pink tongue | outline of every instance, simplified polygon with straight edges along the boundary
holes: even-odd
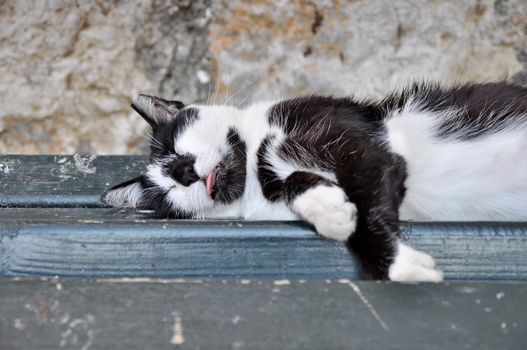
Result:
[[[213,171],[207,176],[206,181],[206,188],[209,195],[211,195],[211,194],[213,190],[214,183],[215,171]]]

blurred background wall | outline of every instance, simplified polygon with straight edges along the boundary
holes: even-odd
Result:
[[[142,153],[146,151],[147,126],[129,107],[132,97],[138,92],[148,92],[190,103],[213,101],[245,105],[252,100],[290,96],[308,93],[367,96],[380,96],[412,79],[430,77],[446,82],[471,80],[486,81],[506,78],[524,84],[527,67],[527,0],[443,0],[267,1],[263,0],[171,1],[156,0],[126,1],[84,0],[80,1],[40,0],[0,0],[0,153],[120,153]]]

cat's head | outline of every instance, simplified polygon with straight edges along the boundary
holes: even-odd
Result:
[[[105,192],[101,198],[103,202],[115,207],[135,207],[155,210],[160,217],[201,217],[216,208],[228,205],[241,197],[245,187],[246,165],[246,146],[233,125],[240,111],[230,106],[208,106],[194,105],[186,106],[181,102],[167,100],[152,96],[138,95],[131,106],[149,123],[152,129],[150,161],[143,175],[113,187]]]

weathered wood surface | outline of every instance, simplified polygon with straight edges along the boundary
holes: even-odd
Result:
[[[282,278],[360,278],[358,267],[343,245],[317,236],[311,228],[297,222],[270,222],[163,220],[152,219],[149,212],[125,211],[110,209],[52,208],[0,208],[0,276],[58,275],[63,276],[138,276],[161,277],[218,277],[241,278],[261,277]],[[527,224],[517,223],[402,223],[403,235],[410,245],[430,253],[436,260],[448,279],[468,279],[527,280]]]
[[[25,349],[271,349],[433,349],[523,350],[527,341],[527,283],[453,283],[406,285],[345,280],[335,281],[245,280],[238,281],[202,280],[55,280],[46,281],[30,280],[26,281],[0,280],[0,348],[12,350]]]
[[[0,157],[0,207],[98,207],[103,206],[99,199],[101,193],[110,186],[134,177],[142,172],[147,162],[147,158],[143,156],[83,156],[79,155],[69,156],[19,156],[8,155]]]
[[[146,156],[76,156],[0,156],[0,276],[41,275],[79,276],[232,277],[359,278],[359,269],[342,244],[318,238],[308,226],[293,222],[193,221],[166,221],[152,219],[150,212],[122,211],[102,207],[98,196],[109,186],[136,176],[145,168]],[[476,279],[527,280],[527,223],[402,223],[402,229],[410,244],[432,254],[449,279]]]

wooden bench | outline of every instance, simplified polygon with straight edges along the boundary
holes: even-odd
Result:
[[[147,211],[121,210],[102,207],[98,196],[108,186],[135,176],[144,168],[147,158],[135,156],[77,156],[0,156],[0,278],[0,349],[50,348],[171,348],[175,346],[186,348],[362,348],[443,349],[447,347],[487,349],[524,347],[527,335],[527,304],[527,223],[401,223],[403,235],[410,245],[430,253],[445,273],[446,283],[407,285],[362,281],[357,264],[342,245],[316,236],[310,227],[297,222],[274,222],[157,220]]]

